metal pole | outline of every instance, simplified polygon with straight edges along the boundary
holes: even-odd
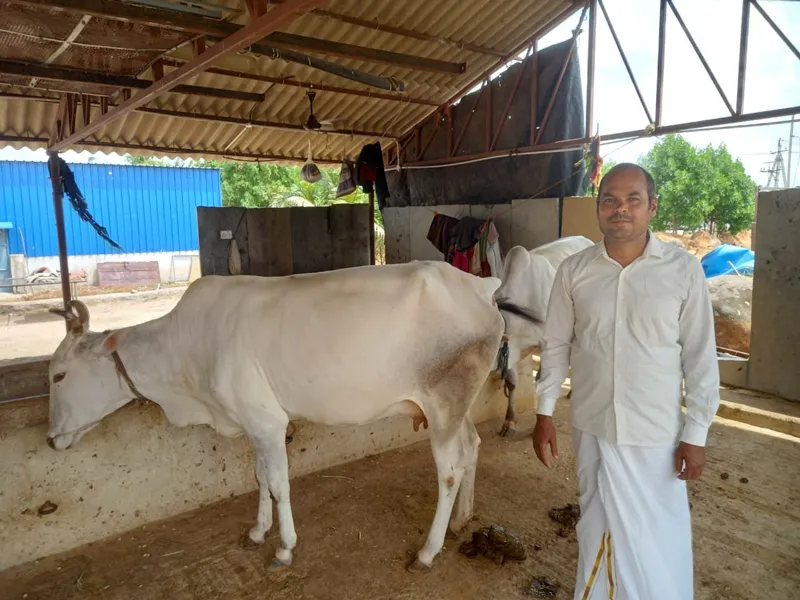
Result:
[[[790,131],[788,151],[788,157],[786,173],[785,182],[785,187],[787,188],[792,187],[791,169],[792,167],[792,149],[794,134],[793,135],[794,129],[795,116],[793,114],[790,126]]]
[[[585,137],[591,137],[593,129],[594,80],[595,78],[595,60],[596,38],[597,12],[597,0],[590,0],[589,29],[588,48],[586,102],[586,116]]]
[[[48,163],[52,189],[58,245],[62,292],[65,309],[71,299],[70,276],[69,271],[65,227],[63,209],[63,193],[58,154],[57,152],[50,152]]]
[[[655,126],[659,128],[662,124],[663,106],[663,87],[665,59],[666,26],[667,10],[667,4],[666,0],[661,0],[660,5],[659,30],[657,68],[656,99],[655,122]]]
[[[375,238],[375,193],[373,191],[368,193],[369,203],[369,210],[370,214],[369,219],[370,230],[369,234],[370,246],[370,265],[376,265]]]
[[[737,93],[736,115],[741,115],[743,112],[743,106],[745,86],[746,70],[749,30],[750,0],[743,0],[740,42]]]

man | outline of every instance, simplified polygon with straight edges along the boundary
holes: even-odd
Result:
[[[719,405],[719,383],[712,306],[700,261],[676,246],[660,242],[648,227],[657,209],[655,185],[650,174],[635,164],[617,164],[601,179],[596,213],[605,240],[566,259],[558,268],[548,307],[541,361],[538,414],[532,441],[538,458],[549,468],[558,454],[552,414],[571,363],[571,414],[580,492],[581,518],[577,526],[579,557],[575,599],[619,598],[629,600],[689,600],[694,597],[691,530],[686,481],[700,477],[704,467],[707,432]],[[683,382],[685,386],[687,414],[684,420],[681,409]]]

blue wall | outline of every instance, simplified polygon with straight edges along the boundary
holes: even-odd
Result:
[[[220,174],[216,168],[177,168],[119,165],[71,164],[70,168],[94,218],[127,253],[171,252],[194,251],[198,249],[196,207],[201,206],[221,206]],[[0,162],[0,221],[10,221],[14,228],[9,233],[11,253],[22,254],[24,248],[26,255],[34,257],[58,255],[51,187],[46,163],[32,162]],[[99,237],[91,226],[81,220],[65,196],[64,208],[68,250],[70,255],[115,254],[116,250]]]

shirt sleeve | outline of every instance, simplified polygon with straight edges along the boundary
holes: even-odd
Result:
[[[574,335],[574,306],[568,284],[568,274],[565,260],[558,268],[549,300],[542,346],[541,363],[541,377],[537,385],[537,393],[538,401],[537,414],[548,416],[552,416],[557,401],[561,394],[561,387],[569,372],[571,346]]]
[[[689,271],[689,287],[687,297],[681,310],[679,325],[680,331],[681,360],[685,386],[687,415],[681,441],[702,447],[706,444],[707,434],[720,403],[719,390],[720,384],[713,311],[708,285],[701,264],[695,260]]]

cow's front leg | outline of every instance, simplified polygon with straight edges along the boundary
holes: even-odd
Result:
[[[290,489],[288,471],[288,460],[285,443],[286,431],[285,426],[276,427],[253,436],[253,442],[255,446],[257,455],[261,454],[266,467],[266,479],[270,493],[277,507],[278,519],[280,534],[280,546],[272,563],[273,566],[291,566],[293,557],[293,551],[296,545],[297,537],[294,525],[290,502]],[[259,506],[259,520],[261,516],[262,502]],[[265,491],[261,491],[262,499]],[[259,527],[261,520],[254,529]]]
[[[257,518],[257,524],[249,531],[249,539],[256,544],[264,544],[266,533],[271,529],[273,520],[272,507],[272,499],[270,494],[268,481],[266,455],[256,445],[256,476],[259,487],[259,502]]]

